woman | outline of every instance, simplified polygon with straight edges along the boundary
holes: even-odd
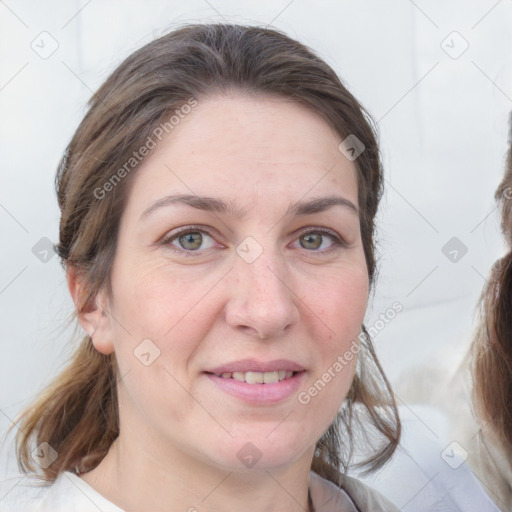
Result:
[[[472,345],[471,356],[471,371],[473,379],[473,401],[478,424],[469,430],[469,422],[465,429],[467,441],[463,444],[468,452],[468,462],[471,468],[500,510],[512,510],[512,351],[511,347],[512,333],[512,143],[512,113],[510,117],[509,147],[505,175],[496,192],[495,196],[501,211],[501,226],[508,245],[507,253],[495,263],[481,297],[479,323]]]
[[[22,414],[17,447],[21,469],[38,474],[53,485],[36,499],[41,510],[81,509],[124,510],[317,510],[396,510],[387,500],[346,474],[355,445],[354,427],[361,425],[370,443],[357,467],[370,471],[382,466],[391,456],[399,439],[400,427],[393,396],[362,323],[375,272],[374,221],[382,191],[382,170],[374,131],[364,111],[329,66],[303,45],[272,29],[216,24],[185,26],[154,41],[125,59],[96,93],[61,162],[56,183],[61,215],[58,252],[63,262],[78,321],[87,333],[70,363],[36,402]]]

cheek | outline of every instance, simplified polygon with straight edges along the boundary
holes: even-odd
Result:
[[[126,266],[118,273],[121,278],[117,282],[117,311],[129,324],[138,337],[151,337],[162,342],[170,337],[181,338],[184,330],[191,329],[200,329],[208,324],[209,312],[213,307],[209,301],[207,291],[214,287],[216,279],[213,275],[197,275],[190,267],[178,268],[165,260],[156,260],[143,265]],[[191,322],[191,318],[201,314],[202,322]]]
[[[184,388],[188,388],[192,369],[189,364],[202,340],[211,328],[216,314],[215,305],[205,291],[213,287],[216,281],[212,277],[192,279],[187,278],[167,264],[157,263],[124,270],[123,279],[118,279],[114,290],[117,294],[116,315],[127,329],[116,326],[116,354],[123,379],[122,400],[128,410],[135,407],[143,417],[150,419],[155,424],[167,424],[184,422],[195,404]]]
[[[362,268],[358,266],[344,269],[339,272],[332,273],[330,279],[324,281],[322,286],[317,293],[311,294],[312,298],[309,303],[312,311],[318,314],[319,319],[323,321],[325,329],[328,333],[327,339],[323,336],[317,339],[325,339],[324,348],[329,352],[336,350],[341,350],[355,338],[359,335],[367,306],[369,289],[368,278],[366,267]]]
[[[356,366],[359,343],[359,336],[367,305],[368,295],[368,279],[366,268],[354,267],[350,271],[336,272],[331,275],[331,279],[324,283],[323,291],[311,295],[316,298],[307,304],[317,315],[316,324],[318,329],[315,339],[315,351],[318,358],[315,373],[298,396],[299,403],[304,406],[308,416],[317,418],[317,432],[320,436],[333,421],[351,387]],[[329,335],[320,336],[321,331]]]
[[[122,375],[128,374],[132,378],[126,381],[126,386],[130,388],[130,393],[142,399],[146,395],[154,396],[155,390],[166,388],[168,395],[178,396],[183,400],[178,382],[188,382],[191,369],[189,363],[202,340],[211,328],[216,317],[216,305],[212,300],[212,295],[204,292],[213,288],[219,277],[211,276],[197,276],[193,279],[167,264],[157,262],[145,265],[119,267],[113,283],[116,322],[114,322],[116,355]],[[152,361],[148,366],[143,365],[148,359]],[[129,387],[129,382],[135,383],[135,387]]]

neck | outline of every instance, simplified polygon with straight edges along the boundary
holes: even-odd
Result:
[[[201,461],[182,451],[174,449],[163,450],[161,444],[157,443],[153,446],[144,442],[145,450],[140,449],[141,439],[130,439],[129,432],[124,430],[125,436],[120,436],[112,445],[107,455],[95,469],[80,476],[90,485],[106,498],[124,510],[150,510],[156,512],[191,512],[241,510],[245,512],[306,512],[310,510],[308,499],[309,473],[314,450],[314,446],[286,468],[248,469],[242,472],[219,468]]]

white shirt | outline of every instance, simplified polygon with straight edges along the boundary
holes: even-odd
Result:
[[[21,477],[17,479],[23,481],[17,484],[13,480],[10,485],[14,486],[0,502],[0,512],[101,512],[126,512],[105,498],[74,473],[66,471],[59,476],[52,485],[42,487],[32,484],[30,477]],[[3,496],[8,491],[5,480],[2,484]]]
[[[38,488],[31,487],[27,477],[18,477],[19,483],[13,479],[2,481],[0,501],[0,512],[126,512],[106,499],[78,476],[71,472],[66,471],[60,475],[52,485]],[[398,510],[384,498],[363,484],[353,479],[348,479],[347,486],[350,494],[311,471],[310,476],[310,489],[312,502],[316,512],[370,512],[394,512]]]

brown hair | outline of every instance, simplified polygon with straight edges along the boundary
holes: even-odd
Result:
[[[273,29],[227,24],[186,25],[148,44],[132,54],[114,71],[89,102],[89,109],[67,148],[56,177],[56,186],[61,214],[58,253],[65,268],[75,271],[87,286],[87,294],[76,310],[83,311],[104,285],[111,295],[109,278],[115,252],[118,228],[135,169],[99,200],[96,193],[133,155],[134,150],[143,146],[157,127],[191,100],[200,101],[208,96],[236,91],[250,94],[269,95],[294,101],[317,112],[343,139],[352,134],[364,144],[364,150],[356,160],[362,241],[371,285],[375,275],[374,220],[382,193],[383,178],[375,127],[371,119],[329,66],[308,48]],[[117,367],[114,355],[103,355],[93,348],[90,337],[85,336],[67,367],[49,386],[36,402],[20,415],[22,420],[16,439],[18,463],[23,471],[36,471],[30,457],[32,436],[38,444],[45,441],[58,452],[58,457],[40,477],[51,482],[63,471],[90,471],[100,462],[119,433],[118,406],[116,396]],[[377,433],[383,442],[371,448],[357,466],[364,470],[376,470],[389,459],[398,444],[400,424],[393,394],[375,354],[368,333],[363,328],[355,377],[341,412],[317,444],[312,470],[338,484],[343,480],[338,468],[348,468],[355,443],[354,425],[357,420],[366,434]]]
[[[511,407],[512,393],[512,133],[511,135],[504,177],[497,190],[495,196],[501,211],[501,225],[508,244],[508,253],[493,265],[487,284],[482,293],[479,304],[479,324],[472,345],[473,369],[473,400],[477,414],[491,429],[506,449],[508,453],[512,453],[512,411]],[[512,113],[511,115],[511,133],[512,131]]]

